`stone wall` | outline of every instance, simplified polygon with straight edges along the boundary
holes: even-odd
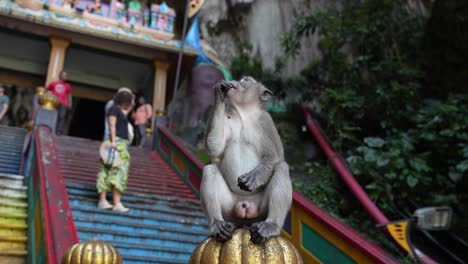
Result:
[[[200,25],[201,37],[212,45],[227,65],[242,52],[242,43],[252,44],[251,56],[259,58],[265,68],[274,68],[275,60],[284,54],[280,44],[280,35],[290,29],[295,18],[323,8],[335,1],[313,0],[292,0],[288,1],[276,0],[232,0],[228,1],[216,0],[207,0],[200,12]],[[297,73],[312,61],[321,57],[317,44],[319,38],[316,34],[303,39],[302,43],[301,56],[287,63],[285,70],[286,75],[292,75]]]

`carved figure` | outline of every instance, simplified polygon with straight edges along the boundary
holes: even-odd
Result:
[[[150,27],[159,30],[168,32],[173,33],[174,21],[175,17],[175,13],[174,9],[171,8],[164,2],[159,5],[157,4],[152,4],[151,7],[151,20]]]
[[[127,11],[128,18],[128,22],[132,25],[141,25],[142,23],[142,10],[140,2],[136,0],[130,0],[132,1],[128,2],[128,13]]]
[[[206,132],[205,138],[206,150],[214,162],[204,167],[201,188],[201,204],[208,217],[211,235],[217,239],[223,241],[230,239],[235,229],[244,226],[249,226],[252,235],[251,240],[255,243],[262,243],[270,237],[279,235],[292,201],[292,188],[289,173],[289,168],[284,159],[283,148],[281,140],[270,116],[264,109],[271,96],[271,92],[260,83],[250,77],[245,77],[239,81],[221,82],[214,86],[215,92],[215,102],[213,110]]]

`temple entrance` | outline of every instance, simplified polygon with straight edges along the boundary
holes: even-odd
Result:
[[[74,97],[73,102],[75,105],[69,125],[68,134],[69,136],[85,138],[96,140],[102,140],[104,132],[105,110],[105,102],[101,101],[94,100],[82,98],[78,98]]]

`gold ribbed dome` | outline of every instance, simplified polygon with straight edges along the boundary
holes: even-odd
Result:
[[[122,258],[118,251],[112,246],[108,244],[97,239],[93,239],[82,243],[76,244],[69,248],[66,252],[62,258],[62,264],[90,264],[94,263],[107,264],[122,264]]]
[[[238,264],[256,263],[281,264],[289,263],[294,264],[302,264],[303,260],[297,249],[286,239],[280,236],[271,238],[261,245],[257,245],[250,241],[250,231],[244,228],[235,231],[231,239],[223,243],[216,240],[210,237],[203,241],[192,254],[189,264],[233,263]]]
[[[56,96],[53,94],[49,92],[48,92],[41,94],[39,97],[39,104],[40,104],[42,108],[49,110],[54,110],[58,108],[59,102]]]

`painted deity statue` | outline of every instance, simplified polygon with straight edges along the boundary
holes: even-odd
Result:
[[[151,9],[151,20],[150,27],[156,29],[167,32],[172,33],[173,33],[174,23],[175,17],[175,13],[174,9],[170,8],[164,1],[161,5],[156,4],[152,4]]]
[[[135,0],[131,0],[128,4],[128,22],[132,25],[141,25],[142,23],[142,9],[141,4],[139,1]]]

